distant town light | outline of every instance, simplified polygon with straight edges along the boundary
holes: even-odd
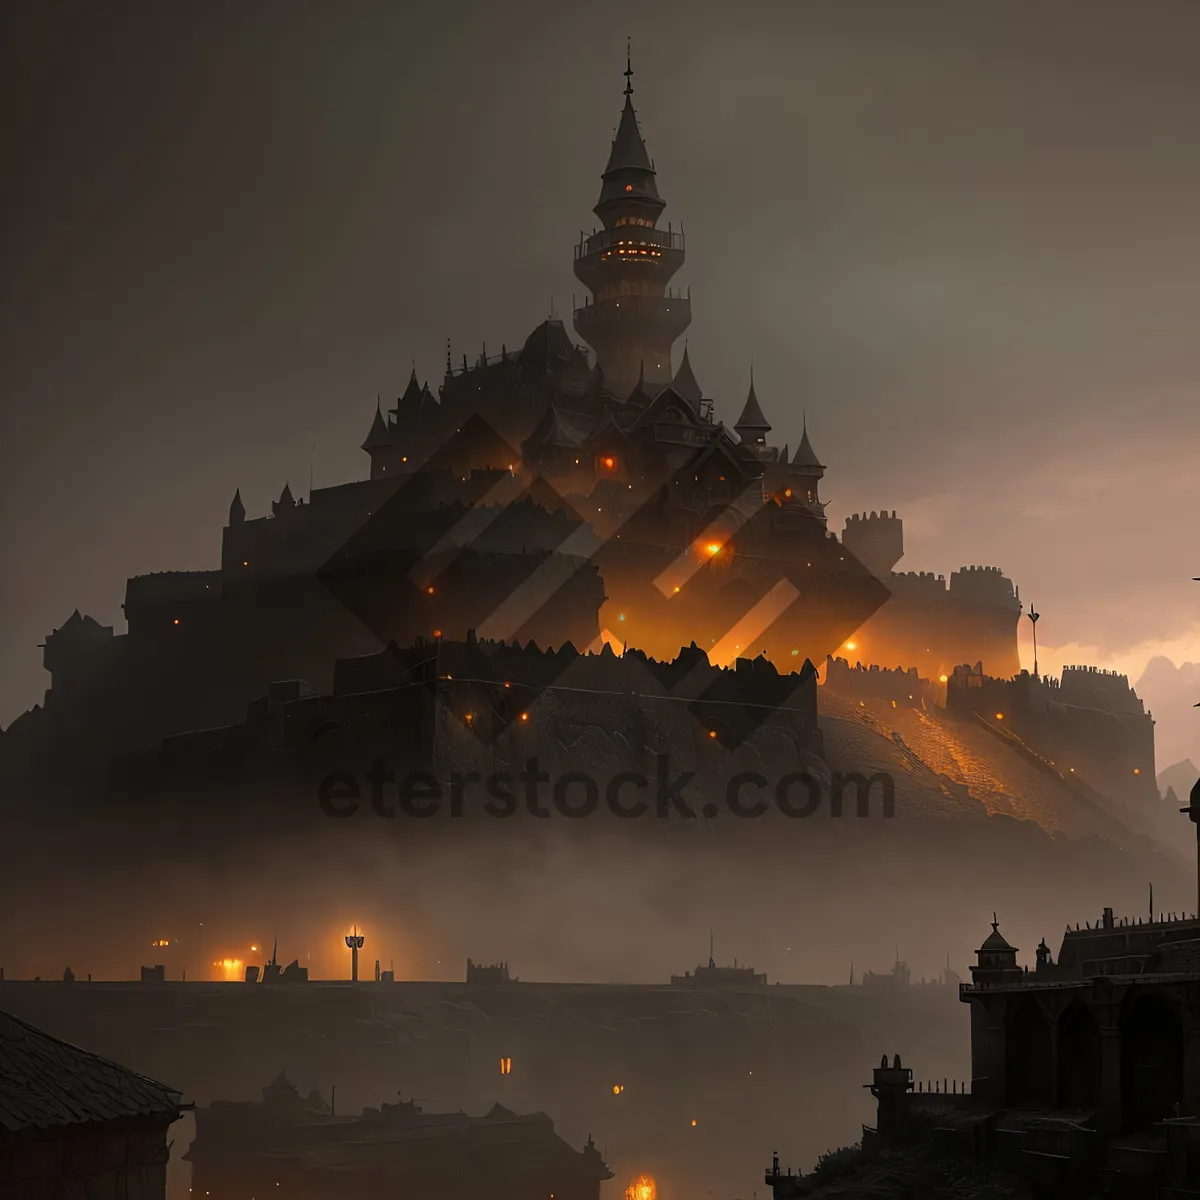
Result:
[[[998,712],[995,715],[997,720],[1003,720],[1003,714]]]
[[[946,674],[942,674],[939,678],[940,682],[944,683],[948,682],[948,677]]]
[[[174,625],[178,625],[180,624],[180,620],[176,617],[173,622]]]
[[[845,643],[847,649],[852,651],[857,649],[857,645],[854,641],[849,641]]]
[[[435,588],[433,585],[429,585],[426,590],[428,595],[435,595]]]
[[[520,716],[520,722],[527,722],[529,718],[528,717],[528,713],[522,713]]]

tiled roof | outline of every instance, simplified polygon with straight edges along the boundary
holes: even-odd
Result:
[[[40,1129],[154,1114],[179,1116],[181,1094],[135,1072],[55,1038],[6,1013],[0,1012],[0,1131],[14,1132],[26,1129]]]

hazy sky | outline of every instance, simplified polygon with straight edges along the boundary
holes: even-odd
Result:
[[[587,227],[620,104],[626,34],[634,38],[635,100],[671,220],[686,226],[689,258],[676,281],[693,289],[691,352],[699,379],[729,423],[740,411],[752,358],[758,394],[780,441],[796,442],[805,409],[835,527],[855,508],[896,508],[905,519],[909,570],[1000,564],[1041,611],[1042,666],[1085,660],[1138,673],[1150,654],[1200,660],[1200,484],[1195,467],[1200,419],[1200,74],[1195,69],[1200,10],[1194,3],[801,3],[451,3],[61,4],[32,0],[0,11],[0,105],[6,159],[0,281],[0,543],[7,567],[0,609],[0,724],[42,698],[39,642],[76,607],[120,628],[125,577],[140,572],[214,566],[234,487],[257,516],[282,489],[325,485],[360,476],[376,394],[397,395],[412,364],[438,384],[449,336],[456,356],[517,345],[550,308],[570,310],[573,241]]]

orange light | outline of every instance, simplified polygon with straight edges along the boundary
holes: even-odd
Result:
[[[428,595],[435,595],[435,586],[431,585],[426,588]]]
[[[697,1126],[697,1121],[694,1117],[692,1120],[691,1118],[691,1124],[692,1128]]]
[[[845,644],[847,649],[852,651],[857,649],[857,644],[854,642],[848,642]]]
[[[652,1176],[641,1175],[627,1187],[625,1194],[625,1200],[656,1200],[656,1185]]]
[[[177,617],[173,622],[174,625],[179,625],[180,623],[179,619]]]
[[[717,732],[714,730],[710,730],[709,735],[710,739],[715,739],[717,736]]]
[[[614,458],[610,457],[605,457],[603,460],[603,464],[607,469],[611,469],[615,466],[615,462]]]
[[[625,187],[626,192],[632,192],[633,188],[633,184],[626,184]]]
[[[1002,720],[1003,718],[1003,714],[998,712],[995,716],[997,720]]]
[[[948,682],[948,677],[945,673],[939,676],[940,683],[944,683]]]
[[[792,495],[792,489],[786,488],[784,492],[785,497],[790,498]]]
[[[243,561],[242,566],[244,567],[248,567],[248,561]]]
[[[1136,775],[1140,775],[1140,769],[1138,768],[1134,768],[1134,772],[1132,772]]]
[[[612,1091],[614,1095],[618,1095],[623,1093],[624,1089],[623,1085],[616,1084],[612,1086]]]
[[[442,631],[440,629],[436,629],[432,632],[435,639],[441,639],[442,635]],[[449,676],[446,677],[449,678]]]
[[[705,549],[709,556],[714,556],[720,552],[722,544],[713,542],[706,545]]]
[[[522,713],[520,716],[520,722],[528,722],[528,713]]]

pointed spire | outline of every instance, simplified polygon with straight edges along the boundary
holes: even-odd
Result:
[[[698,404],[703,395],[690,362],[687,341],[685,345],[683,356],[678,370],[672,382],[672,387],[676,393],[693,404]]]
[[[632,80],[633,73],[631,65],[631,39],[627,39],[627,66],[624,74],[627,80],[626,88],[624,93],[627,97],[631,97],[633,93]]]
[[[377,409],[368,435],[361,448],[368,453],[374,450],[390,444],[391,440],[386,423],[382,414],[378,398],[377,399]]]
[[[792,460],[792,465],[819,469],[823,472],[824,466],[820,463],[810,442],[805,419],[801,441]]]
[[[654,166],[645,147],[632,102],[632,69],[627,58],[626,83],[623,108],[604,172],[600,198],[594,210],[609,229],[623,215],[636,214],[654,221],[665,206],[656,189]]]
[[[293,495],[290,490],[290,484],[286,482],[278,503],[281,506],[293,507],[295,503]]]
[[[737,432],[744,437],[747,434],[767,434],[772,428],[763,413],[755,392],[753,369],[751,365],[750,385],[748,395],[742,413],[734,427]]]
[[[240,488],[235,490],[235,495],[231,503],[229,513],[229,524],[231,525],[242,523],[245,519],[245,509],[240,494]]]
[[[650,402],[651,397],[645,385],[644,372],[644,360],[639,369],[639,376],[633,389],[629,394],[625,403],[630,406],[643,407]]]

